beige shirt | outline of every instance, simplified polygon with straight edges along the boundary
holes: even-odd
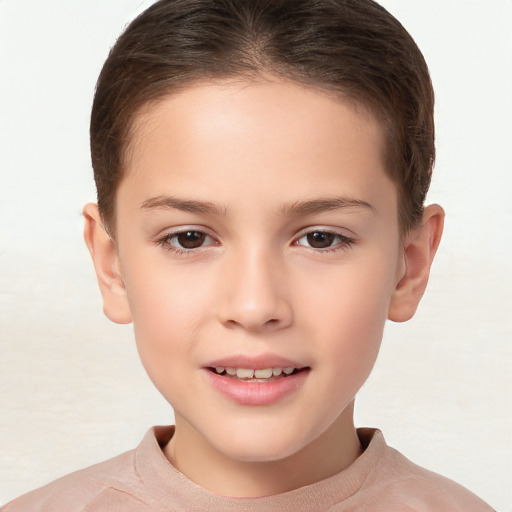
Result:
[[[155,427],[150,429],[137,448],[107,461],[70,474],[11,502],[2,508],[3,512],[95,512],[232,511],[271,512],[285,511],[402,512],[408,511],[435,512],[488,512],[493,510],[472,493],[450,480],[419,467],[387,445],[381,432],[374,429],[359,429],[358,433],[365,451],[349,468],[323,481],[283,494],[258,498],[232,498],[216,495],[202,488],[177,471],[166,459],[161,449],[173,435],[173,427]]]

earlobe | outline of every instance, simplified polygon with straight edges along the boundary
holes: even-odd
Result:
[[[412,318],[424,293],[429,277],[431,265],[441,239],[444,222],[444,210],[438,205],[430,205],[425,209],[421,225],[410,232],[407,236],[404,248],[404,271],[398,280],[390,302],[388,313],[388,319],[397,322],[403,322]]]
[[[117,250],[113,241],[103,226],[97,204],[89,203],[82,209],[85,222],[84,231],[84,239],[92,257],[103,301],[103,309],[106,316],[114,322],[122,324],[130,323],[132,320],[123,279],[121,272]]]

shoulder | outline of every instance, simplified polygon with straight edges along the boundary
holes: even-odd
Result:
[[[106,461],[80,470],[65,476],[51,483],[17,498],[4,506],[1,512],[54,512],[58,511],[75,512],[90,512],[94,510],[108,511],[139,512],[159,510],[151,503],[152,495],[148,490],[147,479],[154,479],[151,471],[154,466],[159,464],[166,468],[166,462],[160,461],[163,457],[160,447],[172,434],[172,427],[153,427],[148,432],[138,447]]]
[[[381,446],[380,455],[373,470],[369,475],[360,491],[372,496],[371,500],[378,500],[379,506],[389,503],[390,508],[396,512],[436,512],[443,510],[454,512],[492,512],[492,508],[467,489],[453,481],[436,473],[416,465],[396,450],[386,445],[382,434],[378,431],[374,431],[373,435]]]
[[[40,488],[34,490],[10,502],[2,508],[2,512],[42,512],[60,510],[65,510],[71,512],[80,512],[89,510],[90,505],[99,499],[107,496],[112,499],[116,499],[116,494],[122,493],[125,487],[134,485],[136,477],[133,471],[133,465],[134,451],[130,451],[101,463],[77,471],[56,480]]]

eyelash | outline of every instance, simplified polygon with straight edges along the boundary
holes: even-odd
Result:
[[[155,241],[155,244],[164,248],[165,250],[173,252],[178,255],[189,255],[193,254],[199,249],[212,246],[219,245],[212,236],[205,232],[198,229],[185,229],[175,232],[166,234]],[[321,228],[305,230],[298,238],[294,240],[293,245],[298,246],[305,247],[310,250],[319,253],[330,253],[350,248],[356,241],[351,238],[336,232]],[[215,241],[206,245],[200,245],[199,247],[185,248],[179,247],[171,241],[179,236],[188,233],[192,233]],[[338,242],[325,248],[317,248],[307,245],[298,242],[314,234],[318,234],[332,236],[334,240]]]
[[[165,250],[173,252],[178,255],[189,255],[194,253],[199,249],[211,246],[218,245],[218,243],[213,243],[206,245],[207,246],[202,245],[198,247],[190,248],[182,248],[172,243],[172,240],[181,235],[189,233],[193,233],[210,239],[214,241],[214,238],[207,233],[199,229],[194,229],[185,229],[171,233],[166,234],[160,238],[155,241],[156,245],[163,247]]]
[[[295,241],[293,245],[305,247],[315,252],[322,253],[330,253],[350,248],[355,242],[355,240],[340,233],[323,228],[313,228],[306,231],[299,237]],[[303,239],[315,234],[318,234],[332,236],[334,240],[338,240],[336,244],[323,248],[316,248],[309,245],[305,245],[298,243]]]

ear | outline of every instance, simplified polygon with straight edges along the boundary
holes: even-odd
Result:
[[[114,322],[122,324],[130,323],[132,320],[123,279],[121,272],[117,250],[114,242],[103,227],[97,204],[89,203],[83,209],[83,215],[85,220],[84,235],[86,244],[92,257],[103,301],[103,310],[106,316]]]
[[[412,318],[424,293],[428,280],[432,262],[440,242],[444,223],[444,210],[438,205],[431,205],[425,209],[421,225],[410,232],[406,237],[403,257],[405,270],[399,278],[392,296],[388,312],[388,319],[397,322],[403,322]]]

